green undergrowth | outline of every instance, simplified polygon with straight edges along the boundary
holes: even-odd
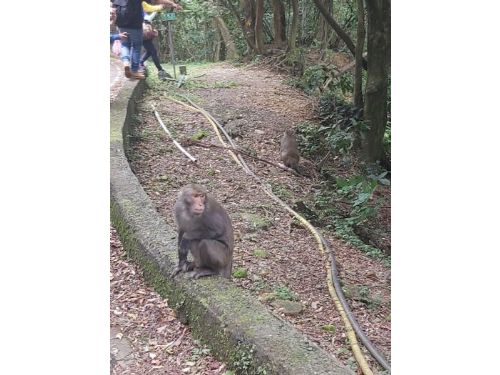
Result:
[[[236,278],[246,278],[248,274],[248,270],[246,268],[242,267],[237,267],[233,272],[233,277]]]
[[[285,285],[278,285],[274,288],[273,293],[275,297],[281,300],[296,301],[300,300],[299,299],[298,295],[292,290]]]
[[[266,375],[271,374],[268,365],[260,365],[255,368],[254,362],[255,350],[255,346],[247,344],[239,343],[236,348],[234,352],[231,356],[231,362],[235,370],[237,375]]]
[[[355,226],[362,225],[376,214],[377,206],[370,203],[370,199],[377,185],[374,181],[362,176],[356,176],[352,180],[344,179],[337,179],[333,182],[324,182],[319,185],[320,189],[315,195],[310,203],[313,207],[319,222],[326,228],[334,231],[337,236],[371,256],[389,261],[388,257],[384,255],[383,251],[371,245],[364,243],[355,232]],[[340,214],[339,203],[350,207],[347,213]]]
[[[301,154],[315,161],[320,167],[320,181],[315,187],[314,196],[309,199],[309,205],[320,226],[333,230],[340,238],[371,256],[387,260],[382,250],[362,241],[356,233],[356,228],[363,226],[370,221],[376,220],[380,207],[386,203],[382,197],[375,198],[375,192],[379,186],[390,186],[390,172],[377,165],[366,165],[356,162],[359,158],[358,151],[358,145],[359,134],[363,127],[359,111],[339,97],[325,94],[320,100],[319,113],[320,123],[305,122],[300,124],[297,128],[298,141]],[[326,164],[319,163],[324,160]],[[335,158],[335,163],[330,161]]]

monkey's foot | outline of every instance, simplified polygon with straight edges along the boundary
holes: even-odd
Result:
[[[171,277],[177,276],[176,275],[180,272],[186,272],[191,271],[194,269],[194,265],[193,262],[191,262],[185,261],[174,268],[173,272],[171,273]]]
[[[176,267],[175,267],[170,276],[173,277],[174,277],[180,272],[182,268],[178,266]]]
[[[218,274],[218,273],[210,269],[204,268],[199,268],[201,269],[196,269],[190,277],[191,278],[198,279],[201,277],[209,276]]]

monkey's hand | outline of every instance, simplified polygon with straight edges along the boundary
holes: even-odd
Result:
[[[187,261],[181,261],[177,267],[175,267],[171,275],[171,277],[175,277],[179,272],[186,272],[191,271],[194,269],[194,265],[193,262]]]

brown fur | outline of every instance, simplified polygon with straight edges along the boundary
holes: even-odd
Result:
[[[281,139],[281,144],[280,151],[281,159],[284,165],[297,171],[300,158],[298,149],[297,142],[293,129],[287,129]]]
[[[174,208],[174,213],[178,229],[178,247],[179,263],[172,274],[194,270],[193,274],[194,278],[218,274],[229,279],[231,276],[234,242],[232,223],[226,211],[203,187],[193,184],[182,188]],[[187,262],[187,256],[190,250],[193,257],[193,262]]]

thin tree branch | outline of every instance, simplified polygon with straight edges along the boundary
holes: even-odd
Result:
[[[236,147],[224,146],[192,140],[193,139],[186,139],[181,142],[183,146],[192,146],[190,145],[197,146],[207,148],[215,148],[228,149],[254,159],[268,164],[284,170],[292,173],[298,176],[302,176],[298,172],[291,168],[285,166],[279,163],[275,163],[271,161],[255,156],[246,151]]]

